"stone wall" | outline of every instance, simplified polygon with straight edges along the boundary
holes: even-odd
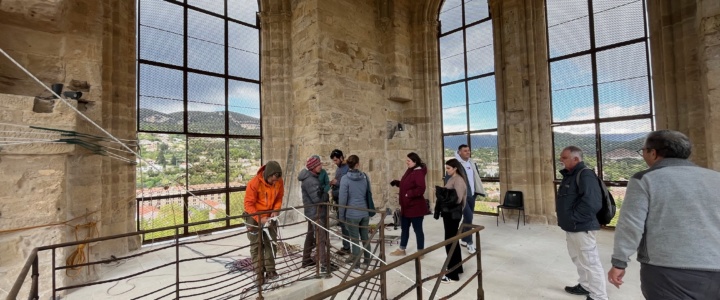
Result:
[[[45,84],[63,83],[66,90],[83,91],[82,103],[76,107],[90,119],[85,119],[62,105],[56,104],[54,112],[49,114],[34,113],[32,104],[35,96],[51,95],[4,57],[0,57],[0,94],[23,95],[31,97],[3,96],[3,103],[23,103],[3,110],[0,122],[68,129],[101,136],[105,135],[88,120],[94,122],[118,138],[135,139],[135,10],[133,1],[105,1],[101,4],[88,0],[31,1],[2,0],[0,6],[0,46]],[[63,145],[22,147],[6,147],[0,154],[3,173],[0,178],[14,188],[4,190],[0,202],[1,211],[0,220],[3,230],[38,226],[38,228],[0,234],[0,248],[14,250],[3,253],[3,260],[0,264],[0,288],[8,292],[32,248],[44,245],[76,241],[75,226],[95,222],[99,235],[105,236],[135,231],[135,205],[134,194],[135,170],[133,165],[93,154],[80,148]],[[96,244],[86,255],[89,261],[121,255],[139,246],[139,238],[128,238]],[[57,272],[60,284],[96,279],[96,273],[82,270],[73,278],[63,276],[64,272]],[[73,248],[59,250],[57,259],[62,262]],[[88,235],[81,229],[77,237],[83,239]],[[51,285],[42,284],[43,296]],[[52,223],[62,223],[57,226],[41,227]],[[41,264],[49,267],[49,261],[45,260]]]
[[[700,97],[705,104],[705,123],[703,127],[705,128],[705,154],[707,163],[707,167],[720,171],[720,126],[720,1],[712,0],[699,0],[697,6],[698,17],[696,23],[699,32],[698,37],[699,41],[698,60],[700,67]]]
[[[555,223],[555,212],[553,174],[553,152],[549,88],[549,80],[547,44],[544,6],[539,1],[509,0],[507,1],[490,1],[494,29],[495,51],[496,88],[498,96],[498,136],[500,159],[500,178],[502,191],[513,190],[523,191],[526,211],[531,222]]]
[[[41,227],[34,229],[30,228],[43,225],[64,222],[68,204],[66,200],[68,174],[67,168],[70,157],[76,150],[74,146],[66,144],[29,144],[0,147],[0,183],[4,188],[0,189],[0,230],[6,232],[0,233],[0,288],[6,291],[10,289],[32,248],[43,245],[55,244],[68,241],[66,225]],[[26,126],[35,125],[70,130],[75,130],[76,116],[67,105],[57,104],[52,113],[33,113],[34,97],[0,94],[0,107],[3,122]],[[1,131],[14,131],[12,136],[20,138],[29,138],[38,137],[35,133],[44,131],[8,125],[0,125]],[[45,260],[45,264],[41,265],[44,274],[49,274],[49,260]],[[49,280],[43,280],[42,284],[48,285]],[[8,230],[29,228],[15,231]]]
[[[665,1],[653,0],[648,3],[652,70],[656,113],[657,128],[678,130],[687,134],[693,143],[693,154],[691,158],[696,164],[720,170],[720,138],[716,133],[720,125],[720,96],[718,92],[720,60],[720,4],[716,1],[693,0]]]
[[[405,169],[404,158],[410,152],[416,152],[426,160],[431,155],[430,144],[419,136],[426,133],[428,119],[424,102],[413,99],[412,36],[412,1],[349,1],[308,0],[304,1],[263,1],[261,17],[264,55],[261,70],[263,76],[263,161],[276,160],[293,169],[285,173],[296,175],[304,166],[306,158],[313,154],[319,154],[330,174],[334,174],[335,168],[328,155],[335,148],[342,149],[346,156],[354,154],[361,158],[361,167],[371,178],[377,207],[397,207],[397,190],[389,187],[389,181],[400,177]],[[299,188],[295,178],[286,178],[287,202],[292,205],[300,205]],[[398,123],[402,124],[404,131],[397,131]],[[282,66],[280,62],[289,62],[290,66]],[[439,169],[433,167],[432,171],[439,173]],[[293,158],[288,165],[287,157]],[[291,144],[296,148],[290,152]]]

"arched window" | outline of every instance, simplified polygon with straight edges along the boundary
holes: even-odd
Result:
[[[489,8],[487,0],[447,0],[442,5],[439,13],[440,25],[439,43],[440,47],[440,83],[442,102],[443,145],[445,160],[453,158],[459,146],[465,144],[469,146],[488,193],[487,198],[477,202],[475,210],[494,213],[500,196],[497,127],[497,114],[494,67],[493,30]]]
[[[138,207],[152,199],[169,199],[171,203],[161,206],[157,213],[146,219],[138,213],[138,230],[204,221],[208,219],[211,211],[217,210],[230,215],[242,214],[245,185],[255,174],[261,163],[261,147],[259,47],[260,43],[257,0],[138,0],[138,19],[137,63],[138,77],[137,128],[141,155],[148,163],[138,163],[137,180]],[[232,226],[240,222],[222,222],[186,228],[180,232],[186,235],[196,232]],[[143,237],[145,241],[170,236],[172,232]],[[214,198],[220,201],[208,201]]]
[[[645,0],[600,0],[580,1],[546,0],[551,95],[554,154],[556,165],[561,151],[565,146],[576,145],[584,150],[586,164],[595,170],[604,181],[608,182],[620,209],[628,179],[635,173],[647,167],[642,158],[636,151],[642,148],[644,138],[654,127]],[[556,184],[561,179],[560,168],[556,167]]]

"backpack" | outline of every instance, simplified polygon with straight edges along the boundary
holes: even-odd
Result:
[[[599,177],[595,176],[599,183],[602,191],[602,206],[600,210],[596,215],[597,219],[601,225],[605,225],[609,224],[614,217],[616,213],[616,204],[612,195],[603,181],[599,179]],[[579,189],[580,183],[580,176],[584,170],[593,170],[588,168],[580,170],[576,176],[576,184]]]

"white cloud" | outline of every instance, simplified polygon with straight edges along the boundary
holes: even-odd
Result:
[[[648,105],[644,104],[631,106],[623,106],[615,104],[600,104],[600,115],[604,118],[608,118],[633,115],[646,114],[648,111]],[[594,107],[592,106],[583,107],[577,108],[570,112],[566,118],[557,119],[556,121],[563,122],[573,120],[583,120],[594,115]]]
[[[455,107],[443,109],[443,132],[451,132],[466,131],[467,129],[466,111],[464,106],[459,107]]]
[[[603,123],[601,126],[602,134],[619,134],[634,133],[649,132],[651,129],[649,120],[644,119],[639,120],[623,121],[608,123]],[[604,117],[616,117],[634,115],[647,113],[647,105],[623,106],[612,104],[604,104],[600,106],[601,115]],[[556,127],[555,132],[561,132],[577,134],[595,134],[595,124],[584,124],[582,125],[562,126]],[[568,117],[557,121],[561,122],[569,120],[587,119],[587,116],[594,116],[594,108],[590,106],[574,109]]]

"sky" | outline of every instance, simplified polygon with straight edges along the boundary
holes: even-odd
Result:
[[[651,112],[645,43],[641,42],[614,49],[598,52],[596,59],[597,67],[599,110],[601,118],[646,114]],[[553,122],[559,122],[594,119],[592,76],[590,54],[550,63]],[[561,0],[547,0],[549,49],[551,58],[590,49],[588,6],[587,1]],[[600,47],[645,36],[642,0],[594,0],[593,6],[596,46]],[[470,81],[468,86],[470,118],[470,130],[492,129],[497,126],[494,77],[490,76]],[[485,22],[467,29],[468,77],[492,72],[494,67],[491,22]],[[466,95],[464,83],[442,86],[443,108],[443,132],[468,131],[467,110],[464,104]],[[445,83],[465,78],[462,30],[440,38],[441,82]],[[462,26],[462,12],[459,0],[447,0],[441,9],[441,32],[447,32]],[[649,120],[608,123],[601,126],[601,134],[648,132],[653,128]],[[466,19],[477,20],[487,17],[487,0],[464,0],[466,6],[475,9],[473,13],[466,11]],[[556,132],[569,132],[581,134],[594,133],[594,125],[554,127]]]
[[[179,66],[183,65],[183,19],[184,9],[179,5],[159,0],[141,0],[140,5],[140,24],[139,29],[140,39],[139,58]],[[192,9],[188,9],[188,67],[214,73],[225,74],[225,61],[225,20]],[[140,79],[140,107],[169,113],[183,111],[183,79],[181,71],[148,65],[140,65],[139,71]],[[233,22],[228,22],[228,71],[230,75],[259,81],[259,34],[257,29]],[[224,111],[225,93],[225,82],[223,78],[195,73],[188,73],[188,109],[194,111]],[[229,110],[254,117],[259,118],[259,84],[240,81],[228,80]],[[251,0],[228,1],[228,16],[250,24],[256,24],[257,1]],[[212,0],[188,0],[188,4],[224,15],[224,7],[216,5],[222,1]]]

